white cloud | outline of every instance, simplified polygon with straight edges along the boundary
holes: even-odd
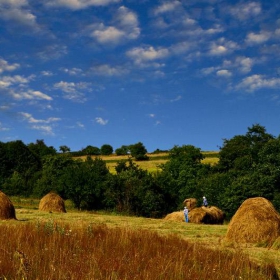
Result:
[[[127,51],[126,55],[132,59],[133,61],[134,59],[135,64],[142,66],[145,66],[145,63],[148,62],[156,60],[165,58],[169,56],[170,54],[169,50],[165,48],[158,48],[156,49],[152,46],[148,47],[137,47],[128,51]]]
[[[0,88],[6,88],[11,86],[15,84],[24,84],[29,83],[30,79],[31,78],[26,78],[22,76],[18,75],[14,75],[16,76],[8,76],[0,77]]]
[[[1,122],[0,123],[0,131],[9,131],[10,129],[6,127],[3,126]]]
[[[41,99],[51,101],[52,99],[52,97],[48,96],[48,95],[41,92],[42,91],[37,91],[29,89],[30,90],[24,91],[18,91],[12,90],[11,93],[10,93],[12,97],[18,100],[28,99],[29,100],[36,100]]]
[[[53,73],[50,71],[41,71],[41,75],[44,76],[50,76],[48,77],[53,76]]]
[[[22,26],[27,26],[33,29],[38,30],[39,30],[39,26],[36,22],[36,16],[29,11],[28,6],[28,2],[24,0],[1,0],[0,3],[0,13],[1,19],[3,19],[7,21],[12,21],[17,23],[21,25]]]
[[[64,98],[67,99],[78,102],[85,102],[86,100],[84,93],[80,92],[83,91],[91,92],[91,83],[81,82],[78,83],[61,81],[59,82],[54,84],[54,88],[60,90],[64,92]]]
[[[138,19],[136,14],[127,8],[122,5],[117,11],[114,17],[113,21],[114,25],[108,25],[108,26],[103,23],[99,23],[89,26],[89,30],[94,30],[90,32],[90,36],[97,40],[101,44],[116,44],[123,43],[124,40],[133,40],[139,37],[140,33],[140,29],[138,26]]]
[[[222,77],[231,77],[232,75],[232,74],[229,70],[225,69],[221,69],[223,70],[218,70],[216,73],[217,76]]]
[[[31,128],[35,130],[39,130],[40,131],[45,135],[54,135],[53,128],[50,126],[42,125],[38,126],[40,125],[33,125]]]
[[[59,118],[51,117],[45,120],[40,119],[36,119],[29,113],[23,112],[19,112],[19,116],[20,114],[24,119],[28,121],[28,123],[44,123],[48,124],[54,122],[60,121],[61,119]]]
[[[154,14],[157,15],[166,13],[171,12],[178,8],[179,7],[181,7],[181,2],[177,1],[171,1],[173,2],[169,1],[171,2],[165,2],[163,3],[154,10]]]
[[[91,34],[91,36],[95,38],[99,43],[104,44],[111,42],[117,43],[125,36],[125,32],[124,32],[113,26],[111,26],[107,27],[103,25],[103,23],[99,25],[98,30],[94,30]]]
[[[54,45],[48,45],[44,47],[41,51],[37,52],[37,56],[43,60],[48,61],[48,60],[57,59],[67,54],[68,53],[68,49],[67,46],[56,44],[52,44]]]
[[[100,117],[96,117],[95,120],[95,122],[101,125],[106,125],[108,122],[108,120],[104,120],[104,119]]]
[[[238,44],[232,41],[228,41],[224,38],[221,38],[215,42],[212,42],[212,44],[210,46],[209,54],[212,55],[218,56],[227,54],[232,52],[238,49],[239,48]]]
[[[255,75],[250,76],[243,79],[236,87],[236,89],[244,89],[247,91],[251,92],[264,88],[272,88],[270,89],[278,88],[280,85],[280,78],[267,78],[263,75],[259,75],[255,74]]]
[[[0,74],[4,72],[5,71],[13,71],[19,68],[21,66],[17,63],[10,64],[5,60],[0,58]]]
[[[74,76],[81,75],[83,72],[83,70],[79,68],[74,67],[72,68],[61,68],[60,70],[72,76]]]
[[[101,64],[103,65],[99,65],[91,67],[91,69],[90,69],[93,74],[103,76],[119,76],[127,74],[129,72],[126,68],[117,66],[118,67],[114,67],[107,64]]]
[[[244,3],[238,4],[234,6],[228,7],[226,8],[229,13],[235,18],[242,20],[250,19],[250,18],[258,16],[261,12],[262,10],[261,6],[259,2],[251,2],[247,3]]]
[[[118,3],[122,1],[120,0],[44,0],[46,1],[45,4],[52,7],[54,6],[61,7],[65,7],[74,10],[78,10],[87,8],[93,6],[106,6],[114,3]]]
[[[260,33],[256,33],[250,32],[246,37],[246,43],[251,44],[260,44],[265,42],[270,39],[271,35],[271,33],[270,32],[262,31]]]

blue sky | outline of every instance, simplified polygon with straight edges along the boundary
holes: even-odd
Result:
[[[184,0],[180,1],[129,0],[0,0],[0,141],[5,142],[21,139],[26,144],[41,139],[58,150],[61,145],[66,145],[74,152],[90,145],[100,147],[104,144],[111,144],[114,149],[142,141],[149,152],[159,149],[169,149],[176,145],[194,145],[204,151],[218,150],[224,140],[247,132],[247,128],[257,123],[266,127],[267,131],[275,136],[280,135],[280,0],[259,1]]]

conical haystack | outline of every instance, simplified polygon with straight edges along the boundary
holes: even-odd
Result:
[[[195,208],[196,208],[197,204],[197,199],[195,198],[189,198],[185,199],[183,203],[188,209],[190,211]]]
[[[66,213],[65,204],[63,199],[58,195],[56,193],[50,192],[41,199],[39,205],[39,210],[42,211],[53,212],[57,212]]]
[[[0,191],[0,219],[3,220],[12,219],[16,219],[15,209],[12,203],[8,197],[4,193]]]
[[[251,243],[266,242],[268,245],[273,243],[280,235],[280,214],[276,211],[271,202],[264,198],[260,197],[251,198],[244,201],[230,221],[225,239],[225,241],[228,241],[240,243]]]
[[[189,222],[201,224],[201,223],[206,224],[223,224],[225,216],[222,210],[221,210],[217,207],[213,206],[209,207],[206,207],[202,206],[202,207],[195,208],[190,211],[189,214]]]

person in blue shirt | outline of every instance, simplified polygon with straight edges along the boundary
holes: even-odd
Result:
[[[208,204],[207,200],[205,196],[203,196],[203,202],[202,206],[203,206],[207,207],[208,205]]]
[[[185,220],[188,224],[188,212],[189,212],[187,207],[184,207],[184,211],[182,212],[184,212]]]

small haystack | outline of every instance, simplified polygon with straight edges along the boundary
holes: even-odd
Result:
[[[183,203],[188,209],[190,211],[195,208],[196,208],[197,204],[197,199],[195,198],[189,198],[185,199]]]
[[[207,224],[223,224],[225,216],[224,212],[215,206],[207,207],[201,206],[203,207],[195,208],[189,212],[189,222],[193,223],[202,224],[200,223]]]
[[[230,221],[225,239],[227,241],[242,243],[253,243],[264,242],[269,245],[273,243],[280,235],[280,214],[276,211],[271,202],[264,198],[260,197],[251,198],[244,201]]]
[[[41,199],[39,205],[39,209],[40,211],[55,212],[66,213],[65,204],[63,199],[58,195],[56,193],[50,192]]]
[[[0,191],[0,218],[1,220],[16,219],[15,209],[12,203],[8,197],[4,193]]]
[[[168,213],[164,219],[165,220],[172,221],[185,222],[184,214],[183,211],[179,211],[177,212],[173,212],[169,214]]]

